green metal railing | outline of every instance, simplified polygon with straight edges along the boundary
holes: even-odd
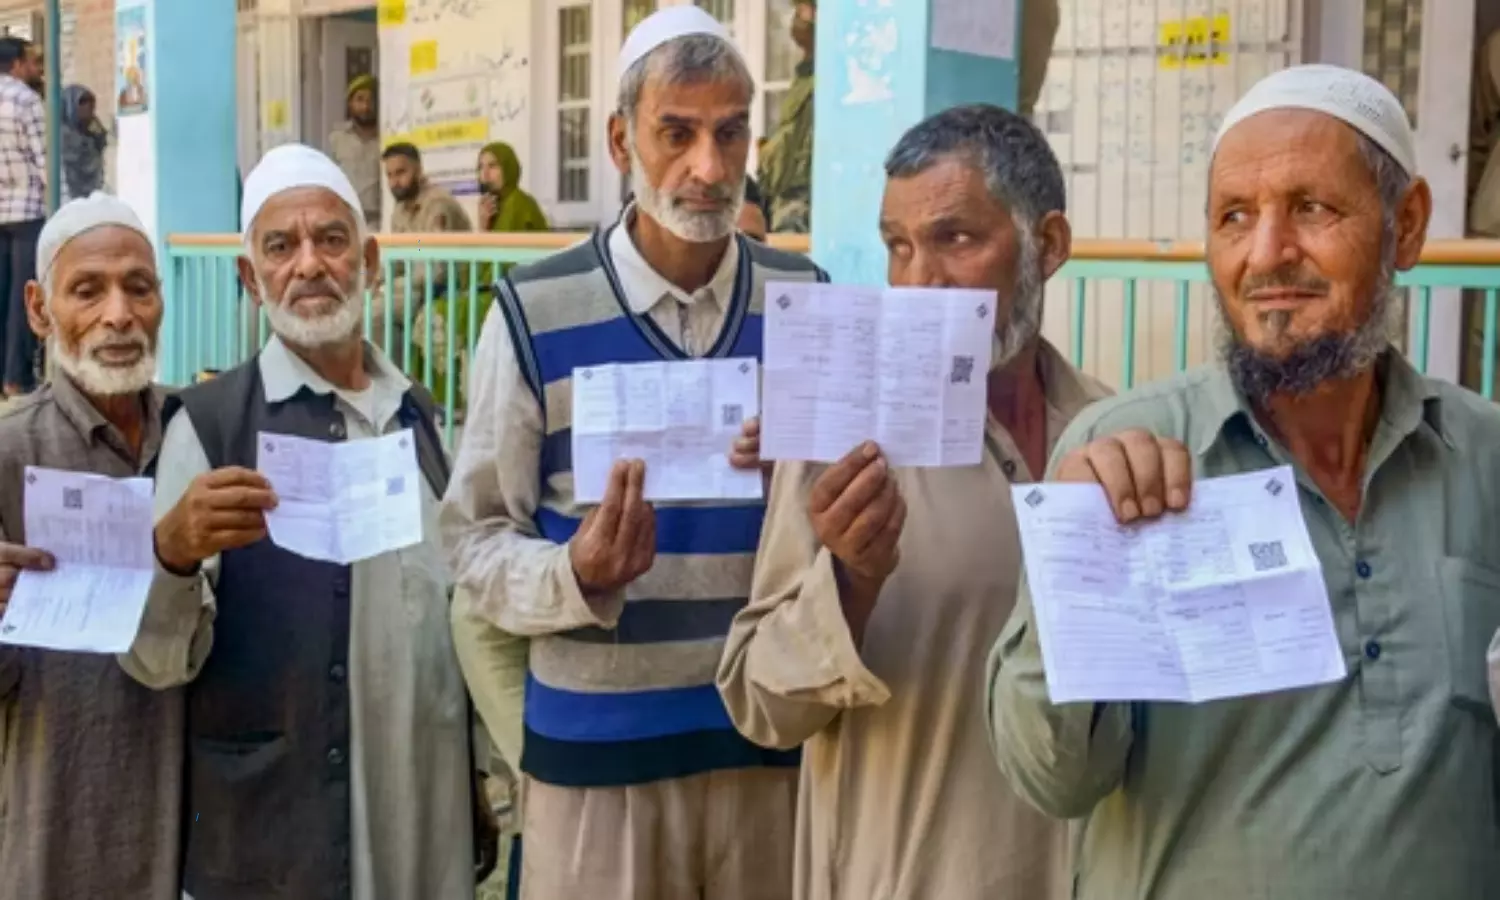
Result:
[[[575,234],[477,235],[382,235],[381,273],[366,303],[365,335],[414,379],[430,388],[444,407],[445,436],[450,442],[463,413],[463,377],[490,302],[487,286],[490,273],[502,266],[539,259],[583,238]],[[1194,363],[1191,335],[1205,322],[1208,276],[1199,245],[1098,240],[1075,242],[1073,258],[1052,282],[1068,293],[1068,340],[1059,342],[1077,366],[1093,361],[1095,371],[1107,366],[1105,350],[1118,349],[1118,378],[1097,372],[1123,389],[1136,384],[1141,372],[1140,346],[1150,337],[1138,324],[1145,307],[1172,306],[1170,371],[1179,371]],[[170,384],[185,384],[206,370],[223,370],[250,357],[270,332],[262,314],[240,289],[236,261],[243,251],[239,237],[230,235],[175,235],[168,239],[167,318],[163,340],[163,377]],[[1406,347],[1415,367],[1426,372],[1430,361],[1429,333],[1436,303],[1465,303],[1481,336],[1475,349],[1480,363],[1470,385],[1484,396],[1494,398],[1500,301],[1500,242],[1433,241],[1420,265],[1399,278],[1411,305]],[[1119,343],[1111,349],[1101,313],[1119,311]],[[806,253],[806,238],[774,235],[773,242],[785,249]],[[417,287],[408,276],[415,271],[425,276]]]

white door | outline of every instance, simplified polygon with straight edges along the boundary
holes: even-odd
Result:
[[[1417,120],[1417,168],[1432,186],[1434,209],[1429,238],[1460,238],[1464,236],[1466,203],[1467,155],[1475,21],[1475,0],[1423,0]],[[1457,382],[1459,376],[1464,319],[1458,290],[1434,290],[1432,295],[1428,342],[1428,372],[1435,377]]]
[[[354,78],[365,74],[378,75],[378,29],[376,23],[332,17],[322,19],[321,40],[322,114],[321,128],[314,142],[323,143],[329,133],[346,119],[347,86]]]

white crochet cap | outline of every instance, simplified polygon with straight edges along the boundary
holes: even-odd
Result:
[[[618,73],[621,80],[633,65],[659,47],[675,39],[698,34],[716,37],[735,47],[725,26],[708,13],[694,5],[666,7],[646,17],[628,35],[619,54]]]
[[[319,187],[328,189],[340,197],[354,213],[357,222],[363,223],[364,219],[359,197],[348,177],[328,156],[309,146],[293,143],[278,146],[267,152],[244,181],[241,214],[241,232],[248,235],[259,212],[270,199],[285,191],[302,187]]]
[[[63,205],[46,223],[39,236],[37,246],[37,278],[45,284],[49,282],[50,272],[57,256],[66,245],[78,236],[100,227],[117,226],[132,230],[142,235],[150,245],[153,241],[135,211],[124,200],[97,190],[87,198],[74,199]]]
[[[1214,140],[1215,150],[1228,132],[1247,119],[1261,112],[1280,109],[1301,109],[1320,112],[1341,120],[1380,146],[1410,175],[1416,175],[1416,155],[1413,129],[1402,105],[1393,93],[1378,81],[1357,71],[1327,64],[1311,64],[1292,67],[1271,74],[1254,85],[1228,112]]]

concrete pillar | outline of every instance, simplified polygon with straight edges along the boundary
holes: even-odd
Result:
[[[173,267],[167,251],[167,236],[176,233],[222,233],[238,231],[236,201],[235,4],[224,0],[116,0],[117,82],[99,89],[116,92],[119,137],[116,158],[118,194],[133,206],[154,237],[168,300],[159,349],[164,381],[181,384],[191,376],[180,350],[186,343],[189,312],[181,304],[208,302],[206,297],[187,296],[173,289]]]
[[[812,253],[838,282],[879,285],[886,283],[886,254],[877,234],[884,158],[904,131],[933,112],[963,103],[986,102],[1015,109],[1017,95],[1020,0],[821,0],[818,5],[813,188]]]

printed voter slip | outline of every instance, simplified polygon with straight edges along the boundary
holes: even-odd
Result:
[[[1099,485],[1035,484],[1012,487],[1049,694],[1053,702],[1152,701],[1198,702],[1307,687],[1337,681],[1347,674],[1321,569],[1299,506],[1295,477],[1288,466],[1195,482],[1190,509],[1143,523],[1119,526]]]
[[[416,457],[416,438],[409,428],[375,438],[338,442],[328,442],[266,432],[258,434],[257,470],[268,479],[278,499],[277,507],[265,514],[271,540],[280,547],[311,559],[347,565],[420,543],[423,538],[421,476]]]
[[[769,460],[837,461],[865,440],[875,440],[892,465],[900,467],[966,466],[980,463],[987,415],[985,399],[996,311],[994,291],[959,289],[876,288],[827,284],[768,283],[764,353],[765,408],[762,425],[762,457]]]
[[[118,653],[129,650],[139,629],[154,573],[152,482],[146,478],[115,479],[102,475],[29,466],[24,471],[24,525],[27,545],[51,553],[57,565],[49,572],[20,571],[0,627],[0,643],[75,652]]]
[[[613,364],[573,369],[571,445],[575,500],[580,503],[598,503],[603,499],[612,466],[620,459],[638,459],[645,462],[644,499],[649,501],[756,500],[764,496],[761,472],[735,469],[728,458],[745,422],[759,414],[759,366],[753,358],[729,358]]]

